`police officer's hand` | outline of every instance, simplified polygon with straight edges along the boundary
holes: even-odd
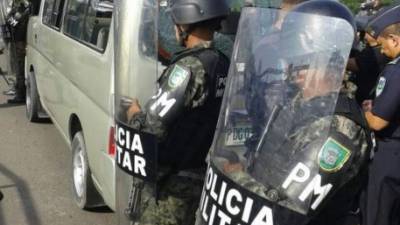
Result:
[[[364,100],[362,104],[362,107],[365,112],[371,111],[372,109],[373,101],[371,100]]]
[[[128,110],[127,111],[127,115],[128,121],[130,121],[134,115],[140,112],[141,112],[141,107],[138,101],[138,99],[133,99],[131,104]]]
[[[18,12],[16,13],[15,14],[14,19],[16,20],[20,20],[22,18],[22,14]]]

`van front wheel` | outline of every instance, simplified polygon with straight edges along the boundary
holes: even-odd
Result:
[[[35,78],[33,72],[31,71],[28,75],[28,76],[25,83],[26,85],[26,115],[29,121],[32,122],[38,122],[40,121],[39,112],[39,105],[40,105],[38,92],[37,89]]]
[[[79,208],[83,209],[87,209],[102,205],[104,204],[100,195],[94,186],[92,179],[86,151],[85,143],[82,131],[78,131],[74,136],[72,143],[72,182],[74,199]]]

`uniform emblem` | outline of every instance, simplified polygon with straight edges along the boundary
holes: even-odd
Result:
[[[379,80],[378,84],[376,88],[376,97],[378,97],[382,92],[384,88],[386,83],[386,79],[385,77],[381,77]]]
[[[175,65],[169,77],[168,84],[171,88],[175,88],[182,84],[189,74],[189,71],[178,65]]]
[[[243,63],[236,63],[238,73],[239,72],[244,72],[245,70],[245,65],[247,64]]]
[[[321,149],[318,156],[319,160],[319,164],[321,169],[326,172],[336,172],[340,170],[347,161],[349,158],[351,154],[350,150],[345,147],[334,139],[332,138],[328,138],[328,139],[324,144]]]

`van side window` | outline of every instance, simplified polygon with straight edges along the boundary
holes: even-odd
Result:
[[[87,0],[69,0],[67,6],[64,24],[64,32],[76,38],[81,39],[82,34],[83,30],[83,26],[85,17],[85,12],[88,10],[86,10],[89,5]]]
[[[106,47],[110,27],[111,23],[112,12],[107,12],[99,11],[94,8],[89,0],[71,0],[68,4],[66,12],[65,19],[64,32],[75,39],[82,42],[87,45],[100,51],[104,51]]]
[[[44,4],[43,17],[42,22],[43,20],[43,23],[49,26],[54,28],[59,29],[61,25],[61,20],[63,12],[64,4],[65,0],[46,0]]]
[[[101,50],[104,50],[106,47],[110,27],[111,23],[112,12],[104,12],[98,11],[90,5],[87,13],[84,25],[83,40]]]

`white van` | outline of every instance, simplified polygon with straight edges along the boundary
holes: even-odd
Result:
[[[114,31],[112,23],[112,0],[42,0],[39,15],[31,18],[28,27],[28,36],[27,53],[25,66],[26,72],[27,96],[27,116],[30,121],[36,121],[46,116],[46,112],[60,131],[72,149],[72,175],[74,196],[79,207],[88,208],[102,203],[100,195],[111,209],[115,209],[115,175],[114,158],[115,152],[113,118],[113,65]],[[173,53],[181,49],[175,38],[175,33],[171,17],[165,12],[165,7],[161,7],[159,21],[159,46],[158,67],[163,68]],[[129,12],[129,19],[138,20],[131,24],[137,37],[149,31],[146,23],[151,22],[152,18],[142,18],[141,8]],[[233,41],[234,35],[224,35],[220,34],[217,38],[216,46],[229,57]],[[140,96],[151,96],[153,90],[148,90],[142,82],[149,82],[149,74],[144,74],[135,85]],[[132,60],[132,67],[141,72],[146,71],[140,60]],[[135,39],[121,32],[125,38],[132,38],[127,47],[134,45]],[[137,51],[145,51],[145,45],[140,48],[133,48]],[[160,6],[169,0],[159,0]],[[139,27],[132,25],[137,23],[143,25]],[[126,54],[129,60],[132,55]]]
[[[114,156],[112,114],[112,87],[113,35],[109,35],[112,28],[112,7],[108,9],[97,7],[94,0],[42,0],[38,16],[31,17],[28,27],[27,53],[25,65],[27,90],[27,116],[30,121],[37,121],[48,115],[72,149],[72,164],[70,169],[75,200],[79,207],[88,208],[106,203],[113,210],[115,206],[114,175]]]

